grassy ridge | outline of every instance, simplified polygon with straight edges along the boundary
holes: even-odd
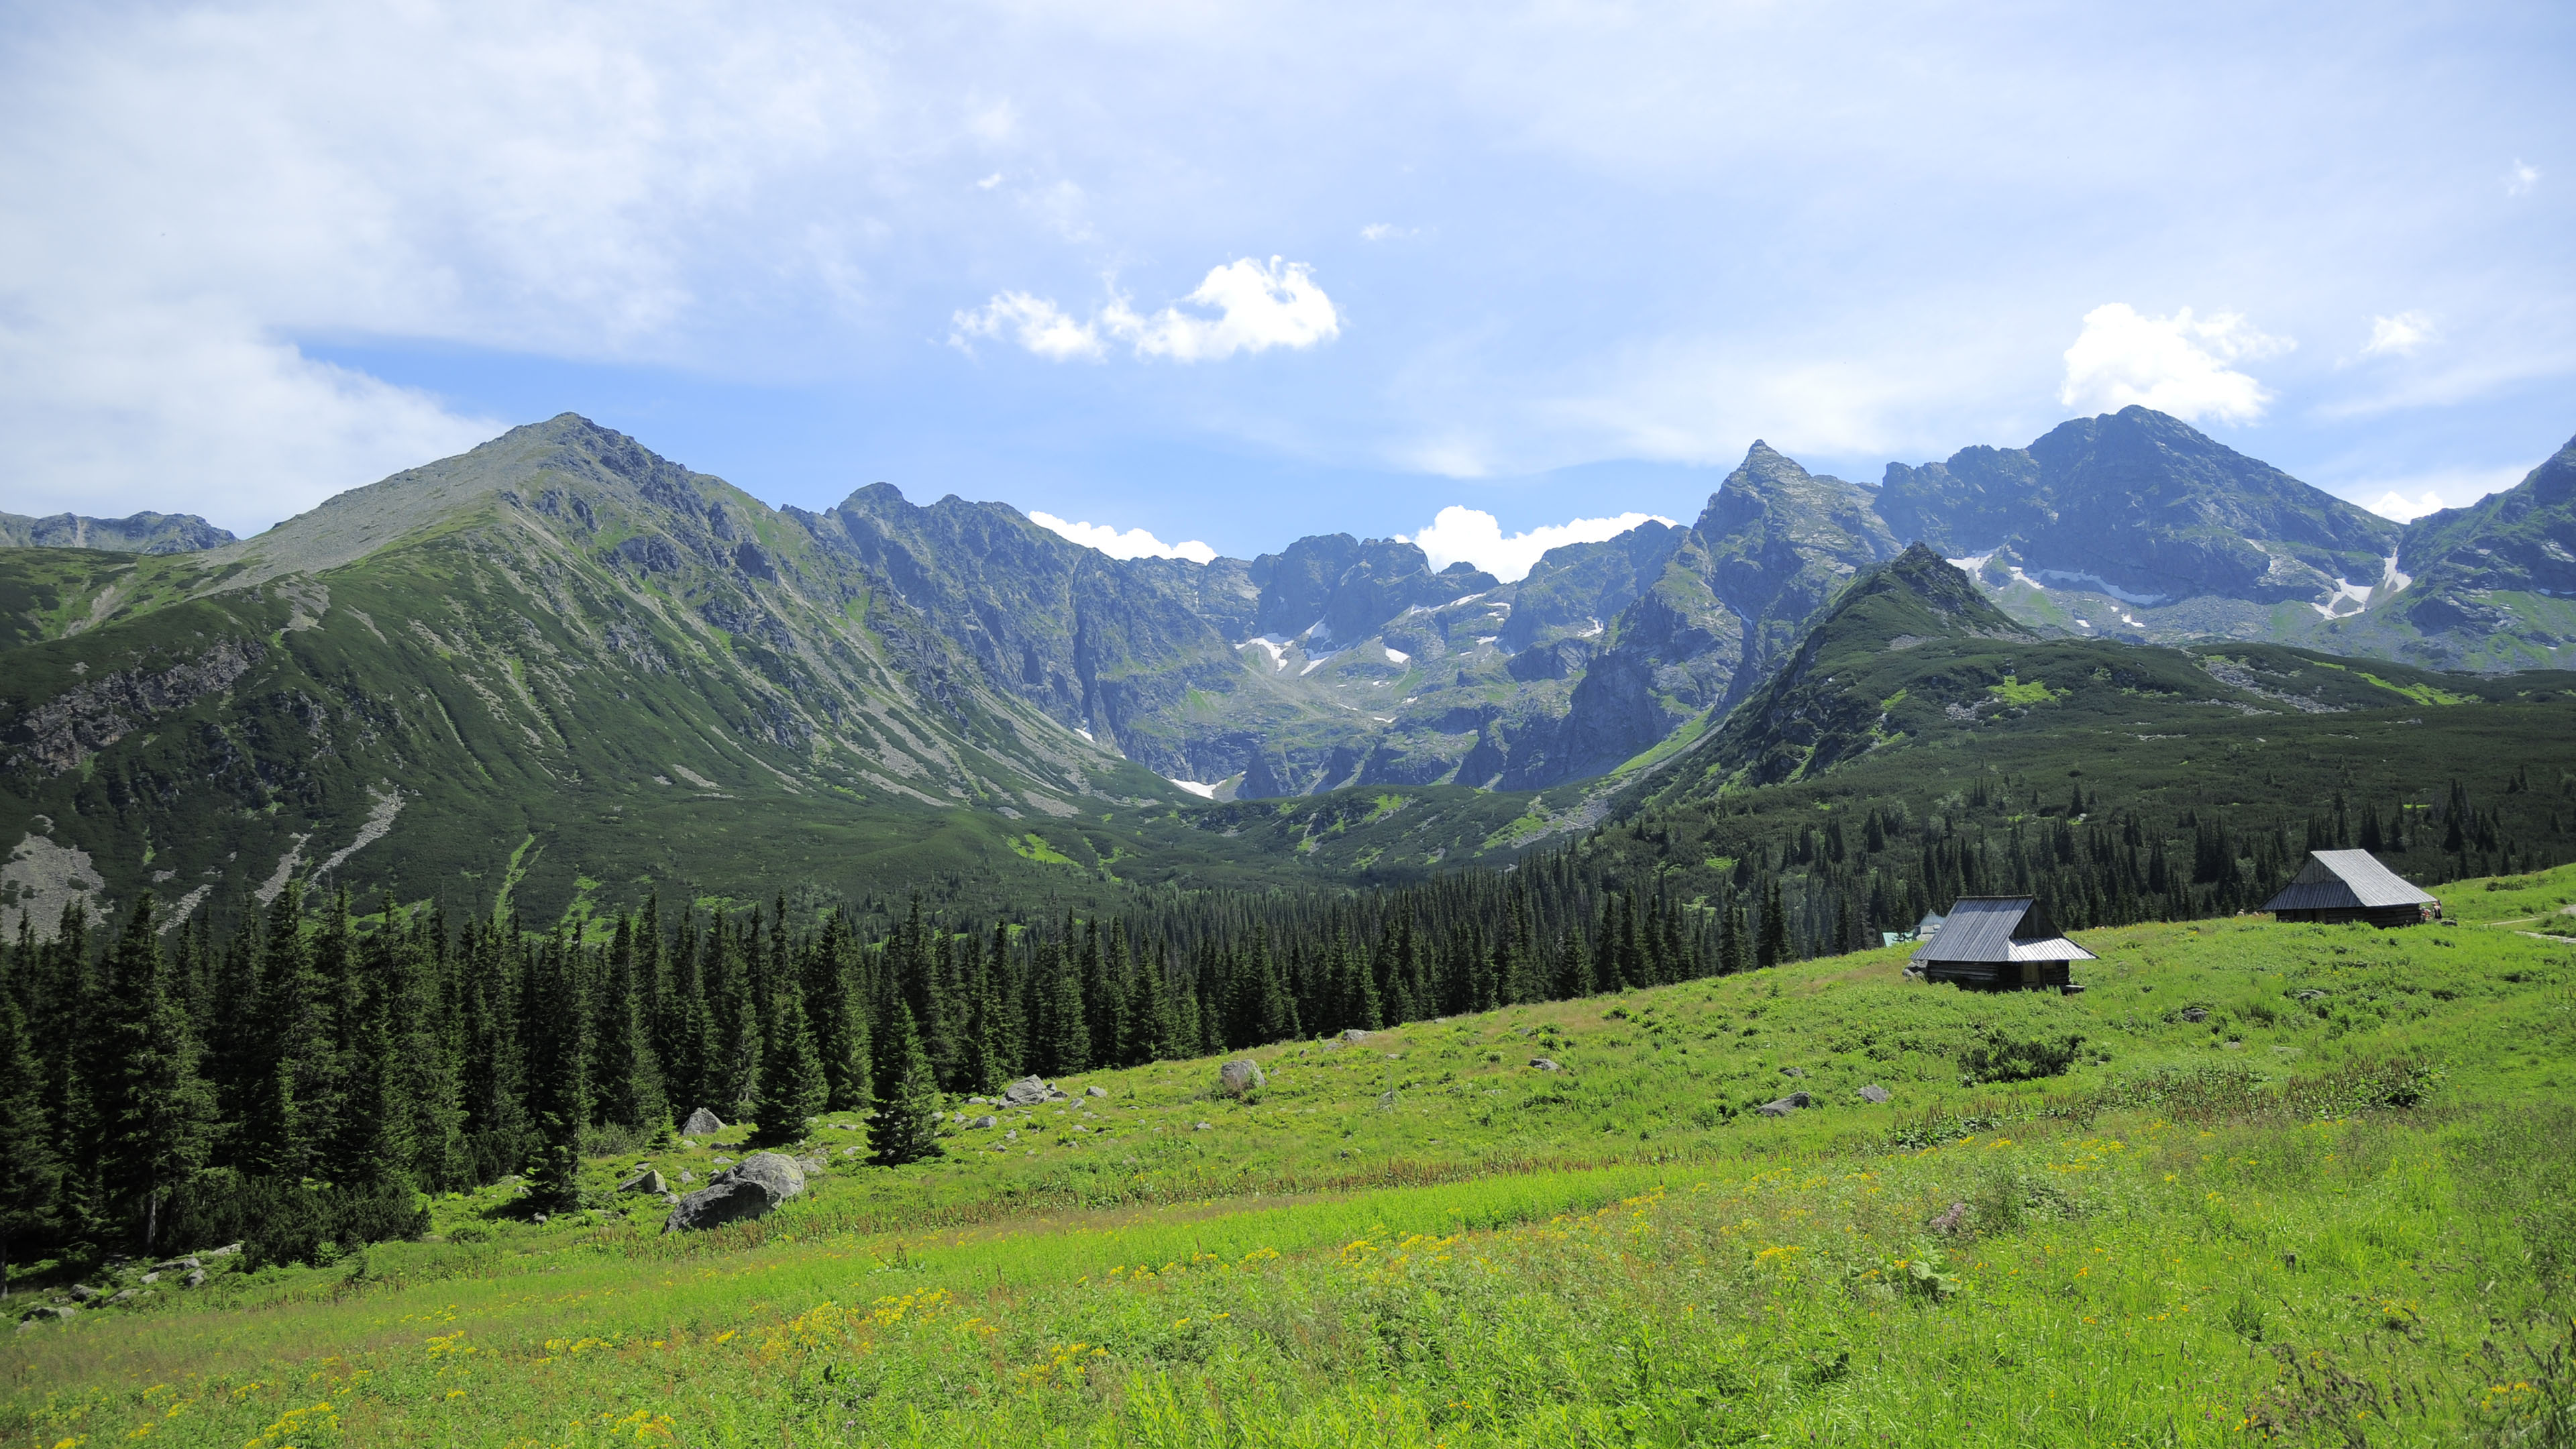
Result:
[[[4,1354],[6,1442],[148,1438],[187,1443],[1681,1443],[1777,1438],[1958,1443],[2223,1442],[2263,1430],[2296,1443],[2505,1441],[2576,1402],[2565,1344],[2576,1255],[2576,1123],[2552,1104],[2576,1051],[2570,870],[2445,892],[2462,925],[2397,933],[2237,921],[2090,932],[2085,995],[1977,997],[1902,981],[1895,952],[1418,1026],[1331,1052],[1315,1043],[1261,1051],[1272,1085],[1247,1104],[1213,1099],[1208,1062],[1085,1077],[1109,1093],[956,1135],[942,1163],[833,1174],[763,1223],[687,1240],[653,1235],[649,1206],[540,1226],[514,1220],[496,1193],[438,1203],[439,1237],[326,1270],[271,1270],[17,1335]],[[1996,1038],[2082,1037],[2064,1076],[1966,1085],[1959,1058]],[[1820,1103],[1781,1121],[1744,1110],[1795,1087]],[[674,1176],[733,1148],[704,1142],[654,1160]]]

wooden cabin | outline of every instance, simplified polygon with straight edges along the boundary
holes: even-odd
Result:
[[[2413,925],[2440,918],[2439,900],[2399,877],[2365,850],[2315,850],[2293,880],[2263,908],[2283,921],[2330,923],[2361,921],[2383,928]]]
[[[1934,983],[1947,982],[1978,989],[2070,989],[2071,962],[2097,959],[2091,952],[2052,932],[2031,896],[1962,897],[1942,921],[1933,936],[1913,954],[1907,969]]]

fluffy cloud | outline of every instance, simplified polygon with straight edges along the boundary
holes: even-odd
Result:
[[[1608,540],[1647,522],[1672,523],[1670,518],[1629,511],[1613,517],[1576,519],[1560,525],[1543,526],[1505,537],[1494,515],[1457,505],[1442,508],[1431,524],[1411,539],[1427,554],[1435,570],[1463,560],[1507,583],[1523,578],[1547,550],[1568,544]]]
[[[1213,268],[1194,292],[1150,316],[1137,313],[1123,298],[1112,301],[1088,320],[1079,321],[1049,300],[1018,292],[999,293],[981,308],[955,314],[951,342],[964,347],[973,338],[1010,336],[1028,350],[1056,361],[1103,357],[1108,337],[1130,344],[1138,357],[1167,357],[1180,361],[1221,360],[1239,351],[1259,353],[1276,346],[1302,350],[1340,335],[1341,317],[1334,303],[1312,279],[1310,267],[1273,257],[1267,266],[1250,257]],[[1203,311],[1182,311],[1183,304]]]
[[[2392,317],[2373,317],[2371,338],[2361,347],[2361,356],[2409,355],[2434,335],[2431,319],[2421,312],[2407,311]]]
[[[2358,502],[2370,511],[2398,522],[2408,522],[2441,509],[2466,506],[2519,482],[2527,470],[2517,467],[2443,470],[2411,477],[2358,482],[2337,487],[2336,491]]]
[[[1074,542],[1119,559],[1146,557],[1183,559],[1206,565],[1218,556],[1209,544],[1194,540],[1169,545],[1141,527],[1121,532],[1112,526],[1067,521],[1045,512],[1032,510],[1028,516],[1032,521]]]
[[[1026,350],[1056,361],[1079,359],[1098,360],[1106,351],[1095,324],[1076,320],[1052,302],[1023,292],[1008,292],[997,295],[982,308],[955,313],[950,343],[965,348],[972,337],[998,338],[1007,334]]]
[[[2059,400],[2070,406],[2111,410],[2138,404],[2193,422],[2206,416],[2239,423],[2259,418],[2272,397],[2252,376],[2227,366],[2232,362],[2275,355],[2296,344],[2255,331],[2240,314],[2220,313],[2199,321],[2187,307],[2168,319],[2143,316],[2125,303],[2110,303],[2085,314],[2082,334],[2065,352],[2066,374]]]
[[[2517,197],[2531,194],[2542,174],[2539,169],[2517,159],[2505,177],[2507,195]]]

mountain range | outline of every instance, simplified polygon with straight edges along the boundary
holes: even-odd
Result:
[[[245,541],[185,516],[0,521],[0,838],[15,840],[0,893],[31,910],[153,886],[186,903],[265,897],[293,878],[576,908],[667,884],[720,894],[774,879],[827,894],[861,883],[1069,892],[1330,876],[1507,853],[1584,826],[1679,758],[1744,784],[1798,779],[1908,736],[1904,707],[1862,712],[1812,693],[1835,609],[1911,620],[1917,637],[2269,645],[2483,672],[2559,664],[2576,635],[2576,442],[2506,493],[2401,528],[2146,409],[2070,421],[2023,449],[1974,448],[1864,485],[1814,473],[1758,441],[1689,527],[1649,523],[1608,541],[1558,547],[1510,584],[1402,541],[1318,534],[1250,560],[1109,559],[998,503],[916,502],[879,483],[822,512],[773,507],[569,413],[341,496]]]

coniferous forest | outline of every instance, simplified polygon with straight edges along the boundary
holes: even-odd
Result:
[[[1963,894],[2034,893],[2057,930],[2225,915],[2258,907],[2311,848],[2361,847],[2413,865],[2420,879],[2525,868],[2568,857],[2556,803],[2512,775],[2505,803],[2482,805],[2456,784],[2433,804],[2327,808],[2250,823],[2213,810],[2157,819],[2071,790],[2055,801],[2011,776],[1981,783],[1937,813],[1885,802],[1787,822],[1728,815],[1729,795],[1645,814],[1504,870],[1474,869],[1382,891],[1143,892],[1115,915],[1032,910],[979,920],[925,901],[665,903],[551,924],[300,888],[171,925],[148,895],[114,923],[66,910],[49,939],[21,915],[0,993],[0,1156],[19,1166],[0,1208],[4,1251],[77,1261],[239,1239],[254,1261],[292,1261],[423,1230],[422,1197],[521,1176],[529,1214],[578,1208],[582,1156],[665,1140],[696,1107],[754,1125],[760,1142],[790,1145],[826,1110],[866,1120],[873,1161],[894,1165],[936,1153],[944,1097],[990,1094],[1025,1073],[1052,1077],[1747,970],[1874,946]],[[1736,851],[1717,891],[1677,899],[1658,863],[1721,848]]]

